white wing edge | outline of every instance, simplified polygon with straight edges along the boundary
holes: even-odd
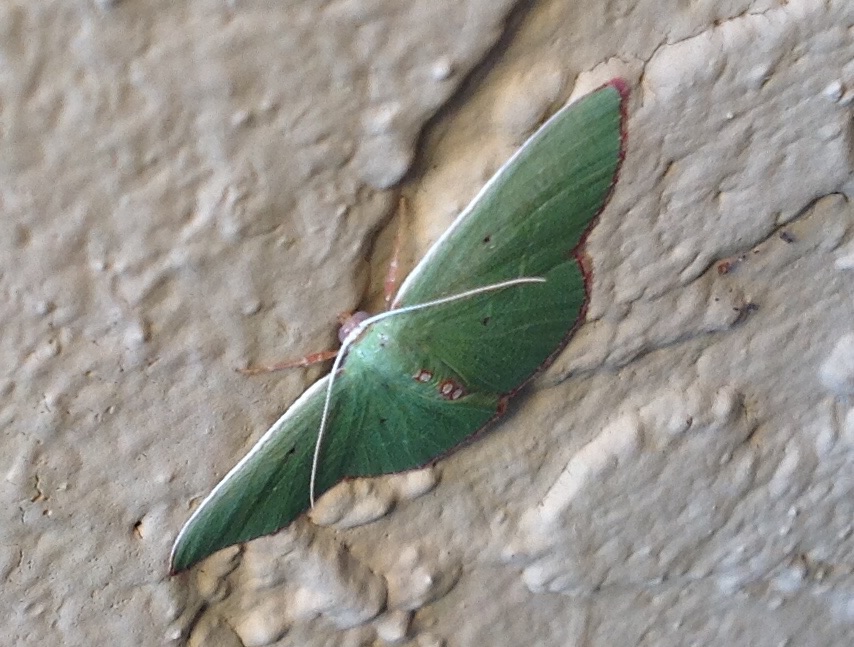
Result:
[[[276,431],[309,399],[317,392],[326,388],[326,383],[329,378],[329,374],[317,381],[305,391],[292,404],[255,444],[252,448],[219,482],[203,500],[183,526],[177,535],[170,554],[170,565],[174,560],[176,549],[194,521],[218,492],[231,478],[235,474],[240,471],[243,466],[269,442]]]

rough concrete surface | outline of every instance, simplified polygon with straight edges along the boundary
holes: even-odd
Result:
[[[854,5],[849,0],[717,1],[304,0],[300,2],[4,1],[0,5],[0,494],[0,608],[4,609],[2,645],[523,645],[849,645],[854,643],[854,192]],[[322,368],[245,378],[235,368],[306,354],[333,344],[336,314],[376,302],[399,217],[408,265],[419,257],[500,164],[559,105],[618,74],[632,85],[627,156],[615,195],[588,242],[595,276],[588,318],[568,348],[486,436],[428,470],[344,484],[325,495],[311,515],[272,537],[223,551],[185,575],[167,576],[168,548],[193,508]],[[395,213],[400,192],[409,198],[405,215]]]

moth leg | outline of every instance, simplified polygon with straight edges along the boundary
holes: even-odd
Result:
[[[391,305],[393,300],[396,295],[399,282],[399,270],[401,250],[403,245],[403,224],[407,211],[405,198],[401,197],[398,210],[400,215],[392,257],[391,257],[385,279],[384,286],[384,293],[386,310],[391,309]]]
[[[244,375],[254,375],[294,368],[307,367],[311,365],[324,362],[335,358],[338,352],[337,350],[331,350],[314,353],[298,359],[290,360],[267,366],[251,367],[238,370]]]

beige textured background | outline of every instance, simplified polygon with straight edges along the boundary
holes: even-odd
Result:
[[[3,645],[514,645],[850,645],[854,635],[854,158],[854,5],[847,0],[723,1],[303,0],[299,2],[0,1],[0,571]],[[304,354],[332,344],[337,313],[377,299],[401,188],[412,205],[404,229],[408,263],[418,258],[482,184],[540,122],[567,99],[619,73],[632,85],[628,155],[615,196],[588,244],[596,276],[588,320],[566,351],[489,435],[429,470],[340,486],[312,514],[277,536],[221,553],[179,578],[165,575],[169,546],[192,508],[319,373],[315,369],[244,379],[234,368]]]

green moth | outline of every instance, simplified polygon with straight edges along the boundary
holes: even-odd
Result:
[[[225,547],[278,531],[306,511],[318,496],[345,478],[377,476],[422,467],[447,454],[503,413],[508,399],[561,350],[583,318],[588,300],[590,272],[582,257],[584,241],[611,193],[624,152],[626,84],[617,78],[558,112],[498,171],[402,283],[389,311],[359,322],[345,338],[331,372],[308,389],[209,494],[180,531],[171,554],[171,572],[181,571]]]

